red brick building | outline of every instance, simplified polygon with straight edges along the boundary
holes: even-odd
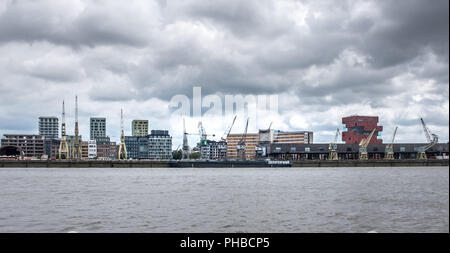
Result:
[[[374,128],[376,129],[369,143],[372,144],[382,144],[382,139],[378,139],[378,136],[381,135],[383,128],[382,126],[378,126],[378,116],[360,116],[354,115],[356,116],[342,117],[342,124],[344,124],[344,130],[342,133],[342,140],[347,144],[359,144],[362,139],[368,137]]]

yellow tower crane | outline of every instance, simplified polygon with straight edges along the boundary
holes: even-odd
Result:
[[[339,128],[338,128],[335,135],[334,142],[331,142],[329,145],[329,152],[330,150],[329,156],[329,160],[339,160],[337,150],[337,144],[336,144],[338,136],[340,133]]]
[[[362,139],[360,143],[359,144],[359,160],[368,160],[368,156],[367,147],[376,129],[374,128],[371,133],[367,138]]]
[[[391,143],[386,145],[385,150],[385,156],[384,158],[388,160],[392,160],[395,159],[394,156],[393,145],[396,134],[398,128],[396,125],[394,132]]]
[[[65,109],[64,102],[63,100],[62,109],[62,115],[61,134],[61,140],[59,150],[58,160],[64,159],[62,160],[68,160],[70,156],[68,145],[66,137],[66,133],[65,116]]]

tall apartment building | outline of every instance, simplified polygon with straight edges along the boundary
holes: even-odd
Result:
[[[360,116],[354,115],[356,116],[342,117],[342,123],[344,127],[342,134],[342,140],[347,144],[359,144],[363,138],[367,138],[374,129],[376,129],[369,143],[372,144],[381,144],[383,139],[378,139],[378,136],[381,136],[381,131],[382,133],[383,127],[378,125],[378,116]]]
[[[172,137],[169,135],[168,130],[152,130],[150,135],[148,135],[148,139],[149,143],[148,149],[149,159],[168,159],[172,158]]]
[[[106,118],[102,117],[91,117],[90,120],[90,139],[93,140],[98,137],[106,137]]]
[[[148,120],[133,120],[132,123],[132,136],[148,136],[149,124]]]
[[[1,139],[1,147],[8,146],[12,146],[17,147],[23,152],[25,157],[39,157],[45,154],[45,137],[40,135],[36,135],[14,134],[4,134],[4,138]]]
[[[59,134],[59,129],[58,118],[53,116],[48,116],[50,117],[45,116],[41,116],[40,118],[39,116],[39,123],[38,127],[39,131],[39,135],[44,136],[47,138],[54,138],[54,139],[58,138]]]

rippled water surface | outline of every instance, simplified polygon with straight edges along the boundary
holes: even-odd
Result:
[[[413,167],[395,168],[120,168],[0,168],[0,232],[217,232],[445,232],[449,233],[449,167]]]

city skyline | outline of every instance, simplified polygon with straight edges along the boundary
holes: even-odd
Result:
[[[171,112],[169,105],[172,97],[181,94],[191,98],[194,85],[202,87],[203,95],[279,95],[279,113],[262,121],[257,127],[263,129],[273,122],[273,128],[288,131],[313,131],[316,143],[325,143],[333,139],[335,128],[342,128],[340,118],[356,114],[377,116],[384,127],[382,136],[384,143],[390,139],[394,130],[398,126],[396,142],[426,142],[419,119],[423,117],[431,131],[438,135],[441,143],[449,140],[448,1],[414,1],[357,1],[347,2],[323,1],[305,2],[285,1],[217,1],[215,5],[188,1],[180,3],[136,1],[103,5],[99,3],[72,1],[63,4],[52,1],[43,1],[36,3],[5,1],[0,4],[0,103],[0,134],[37,134],[39,116],[54,116],[61,118],[61,101],[66,100],[66,121],[67,133],[72,135],[74,131],[74,97],[78,94],[80,136],[89,137],[89,117],[107,117],[106,135],[118,143],[120,136],[120,109],[124,108],[125,134],[131,136],[131,120],[136,119],[150,120],[150,129],[167,129],[173,137],[173,148],[182,143],[182,125],[170,120]],[[201,118],[207,132],[222,136],[231,119],[218,120],[214,117]],[[245,118],[240,114],[232,131],[238,133],[244,130]],[[196,133],[199,119],[185,119],[188,131]],[[190,144],[198,140],[198,136],[191,136]],[[117,19],[119,9],[122,19]]]

